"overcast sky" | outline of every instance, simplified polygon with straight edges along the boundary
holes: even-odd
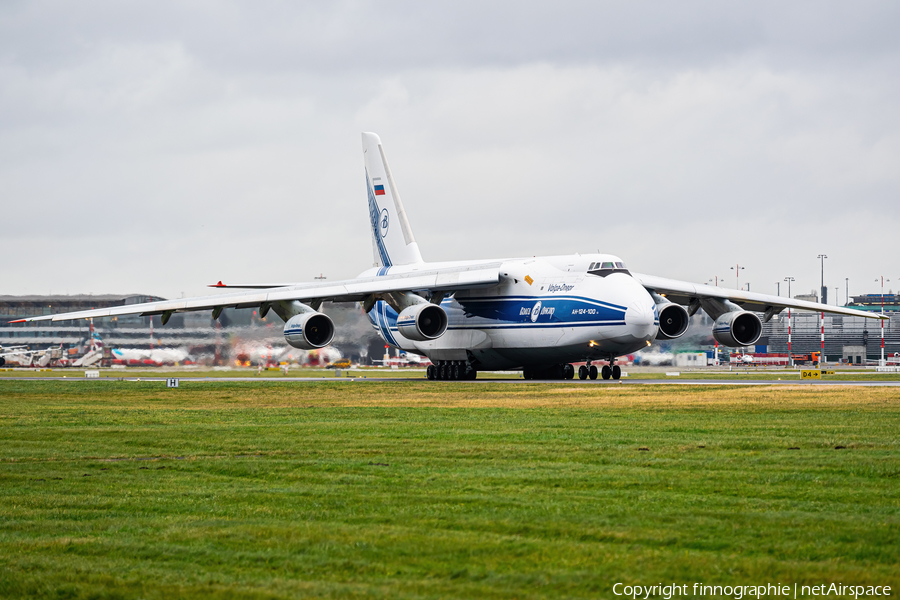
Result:
[[[634,271],[699,282],[720,276],[733,288],[735,263],[753,291],[776,293],[775,282],[792,275],[794,295],[819,286],[819,254],[826,253],[825,280],[843,303],[846,277],[852,293],[879,292],[878,275],[900,280],[900,2],[882,2],[407,2],[7,2],[0,3],[0,209],[3,226],[0,294],[148,293],[170,297],[205,294],[208,282],[304,281],[322,273],[330,279],[351,278],[372,264],[360,131],[380,134],[419,245],[426,261],[603,251],[620,255]]]

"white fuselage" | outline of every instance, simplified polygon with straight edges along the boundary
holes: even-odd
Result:
[[[589,274],[590,266],[609,263],[622,265],[621,260],[611,255],[593,254],[457,263],[453,265],[502,262],[500,283],[492,287],[466,290],[441,301],[450,321],[447,330],[439,339],[423,342],[409,340],[400,334],[396,325],[397,313],[384,301],[378,301],[368,316],[381,337],[390,345],[427,356],[433,361],[468,360],[486,370],[545,365],[603,359],[630,353],[645,347],[658,333],[658,315],[653,297],[624,268],[601,272],[597,267]],[[430,269],[451,264],[421,263],[366,271],[361,277]]]

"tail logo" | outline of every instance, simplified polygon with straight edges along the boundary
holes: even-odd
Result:
[[[380,224],[381,236],[383,239],[387,235],[389,228],[389,214],[387,209],[382,209],[380,217]]]

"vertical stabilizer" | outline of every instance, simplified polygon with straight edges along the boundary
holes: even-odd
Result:
[[[379,266],[386,267],[419,263],[423,262],[418,246],[415,240],[394,180],[387,162],[380,138],[375,133],[362,133],[363,150],[366,172],[369,216],[374,245],[375,263]]]

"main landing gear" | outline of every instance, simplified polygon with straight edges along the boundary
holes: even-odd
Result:
[[[465,361],[437,361],[436,363],[427,367],[426,376],[427,380],[451,380],[455,381],[468,380],[475,380],[477,376],[477,371]]]
[[[563,364],[552,365],[548,367],[525,367],[523,370],[523,378],[531,380],[539,379],[556,380],[564,380],[573,379],[575,375],[575,369],[573,365],[567,363]]]

